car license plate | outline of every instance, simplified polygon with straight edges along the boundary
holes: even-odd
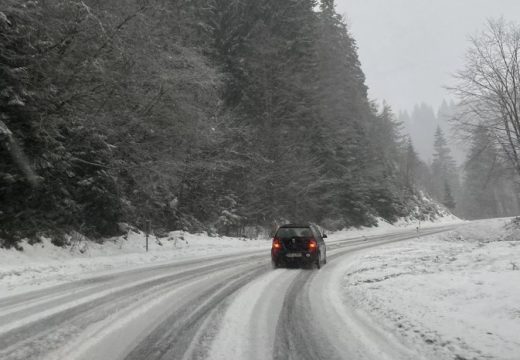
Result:
[[[293,258],[297,258],[302,257],[302,254],[300,253],[289,253],[285,255],[287,256],[285,257]]]

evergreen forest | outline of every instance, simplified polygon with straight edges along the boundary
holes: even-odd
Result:
[[[405,136],[390,106],[370,100],[355,42],[344,19],[336,12],[333,0],[64,0],[0,0],[0,236],[7,247],[26,237],[55,236],[77,231],[94,238],[118,235],[126,223],[141,229],[148,220],[157,232],[180,229],[238,235],[247,227],[266,227],[286,221],[319,223],[331,230],[350,226],[373,225],[378,217],[391,222],[424,207],[423,215],[437,210],[420,192],[428,180],[427,165],[420,160],[409,138]],[[445,191],[451,182],[434,185]],[[441,150],[437,165],[446,160]]]

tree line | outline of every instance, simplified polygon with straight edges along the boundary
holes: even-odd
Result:
[[[52,235],[56,238],[73,230],[95,237],[119,234],[122,222],[140,227],[150,219],[155,229],[211,230],[234,235],[246,226],[268,226],[275,221],[314,221],[333,228],[374,224],[376,216],[392,221],[420,207],[435,212],[418,194],[416,183],[418,160],[389,107],[370,102],[355,43],[343,18],[335,12],[334,1],[224,0],[58,0],[36,1],[3,0],[0,12],[0,236],[7,247],[22,238]]]

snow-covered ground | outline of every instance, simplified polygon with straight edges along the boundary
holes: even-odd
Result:
[[[466,222],[451,214],[444,214],[444,216],[428,221],[419,221],[414,218],[408,219],[403,218],[392,224],[382,219],[378,219],[378,227],[373,227],[351,228],[334,232],[328,235],[327,241],[331,241],[340,240],[350,238],[368,236],[375,236],[393,233],[403,232],[418,228],[421,229],[425,229],[448,225],[459,224]]]
[[[146,236],[142,233],[130,232],[126,238],[120,237],[107,240],[102,244],[86,241],[80,241],[64,248],[53,245],[49,239],[42,238],[42,242],[31,245],[25,242],[21,244],[23,251],[0,249],[0,297],[41,287],[49,286],[115,271],[146,266],[151,266],[174,261],[181,261],[223,255],[236,254],[263,249],[267,250],[270,246],[270,241],[225,237],[211,237],[206,234],[192,234],[178,231],[170,233],[168,238],[159,239],[149,236],[149,252],[146,252]]]
[[[438,223],[421,224],[409,222],[393,226],[381,223],[378,228],[350,230],[329,234],[328,263],[321,270],[270,269],[268,253],[271,241],[213,237],[176,232],[167,239],[150,238],[150,251],[145,253],[143,234],[131,233],[129,237],[113,239],[102,245],[83,242],[68,248],[57,248],[47,240],[40,244],[24,245],[24,251],[0,250],[0,294],[3,304],[0,315],[0,358],[15,359],[37,358],[60,359],[117,358],[131,352],[130,358],[145,358],[140,355],[159,348],[179,356],[215,359],[262,359],[269,358],[390,360],[441,359],[520,359],[520,221],[513,227],[511,218],[462,223],[456,219],[446,219]],[[81,281],[33,293],[10,297],[19,292],[85,278]],[[90,282],[90,277],[107,273],[100,281]]]
[[[23,251],[0,249],[0,297],[38,288],[98,275],[109,272],[156,265],[168,262],[190,260],[221,255],[229,255],[270,249],[270,239],[251,239],[227,237],[213,237],[206,234],[192,234],[180,231],[170,233],[168,237],[159,239],[153,236],[149,237],[149,252],[145,252],[145,234],[130,231],[127,236],[108,239],[102,244],[86,241],[79,236],[72,239],[70,245],[64,248],[53,245],[49,239],[43,238],[41,243],[31,245],[26,242],[22,242]],[[388,233],[396,233],[420,226],[422,228],[439,226],[460,222],[456,217],[446,216],[432,222],[400,221],[392,225],[380,219],[378,227],[368,228],[350,229],[329,234],[328,242],[365,236],[373,236]]]
[[[385,332],[397,335],[406,346],[414,349],[428,359],[520,359],[520,225],[513,226],[510,219],[497,219],[469,223],[449,232],[392,244],[370,250],[352,260],[341,279],[341,285],[345,305],[354,309],[360,316],[378,324]]]

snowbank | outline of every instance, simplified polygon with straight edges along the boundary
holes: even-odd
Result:
[[[211,237],[206,234],[191,234],[180,231],[169,233],[168,238],[159,239],[150,235],[149,242],[149,252],[146,252],[146,236],[142,233],[129,232],[128,236],[109,239],[102,244],[86,241],[80,237],[72,241],[71,245],[65,248],[54,246],[49,239],[42,239],[41,243],[31,245],[25,242],[20,243],[24,250],[21,252],[14,249],[0,249],[0,297],[42,286],[47,286],[97,275],[107,271],[122,270],[143,266],[155,265],[166,262],[187,260],[197,258],[203,258],[218,255],[239,253],[263,249],[267,251],[270,246],[270,241],[264,240],[253,240],[225,237]]]
[[[426,358],[433,359],[518,359],[520,355],[520,238],[520,228],[511,226],[511,219],[497,219],[470,223],[450,232],[429,236],[422,239],[392,244],[381,248],[371,250],[353,262],[342,279],[343,295],[347,306],[353,307],[386,328],[388,332],[399,334],[404,342]]]

